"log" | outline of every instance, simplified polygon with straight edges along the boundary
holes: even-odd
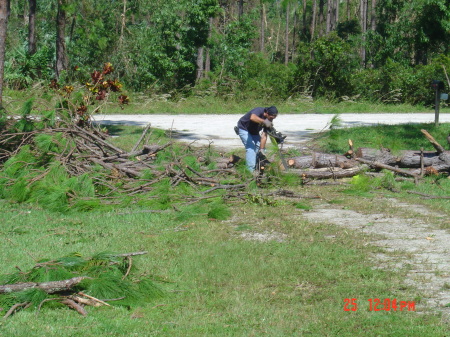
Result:
[[[54,281],[38,283],[31,282],[11,284],[4,285],[0,285],[0,294],[5,293],[17,292],[20,291],[37,288],[42,290],[49,294],[61,292],[69,290],[83,280],[90,277],[83,276],[81,277],[75,277],[70,279],[58,281]]]
[[[293,169],[288,172],[290,173],[294,173],[299,175],[303,178],[322,179],[337,179],[341,178],[352,177],[362,172],[367,169],[367,165],[360,165],[352,168],[345,169],[337,168],[325,168],[308,170],[304,169]]]
[[[335,167],[344,169],[353,168],[359,164],[353,160],[346,157],[342,155],[329,154],[323,153],[313,153],[312,155],[295,157],[287,159],[287,164],[290,168],[299,169],[314,168],[318,168]]]
[[[405,170],[393,167],[392,166],[377,162],[378,161],[371,161],[360,158],[355,159],[360,162],[368,165],[373,167],[390,170],[400,174],[413,177],[417,179],[419,178],[418,175],[409,172]]]
[[[356,157],[369,161],[381,163],[386,165],[402,167],[403,168],[421,168],[423,162],[423,167],[434,166],[432,167],[444,165],[443,170],[447,162],[450,166],[450,161],[448,158],[450,155],[450,151],[445,151],[440,154],[434,151],[408,150],[400,151],[398,155],[396,156],[386,149],[381,150],[369,148],[357,148]]]
[[[233,154],[228,157],[221,157],[216,160],[216,165],[218,169],[225,169],[234,167],[236,163],[238,163],[241,159],[242,158],[238,156]],[[200,158],[199,157],[199,161],[203,160],[204,162],[204,159]]]

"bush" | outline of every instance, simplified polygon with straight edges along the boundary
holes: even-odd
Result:
[[[441,57],[429,65],[406,66],[392,60],[388,59],[385,65],[376,69],[365,69],[354,73],[351,78],[351,85],[354,89],[354,95],[360,95],[364,100],[386,103],[408,103],[414,105],[425,105],[430,106],[434,104],[434,91],[429,85],[434,78],[445,82],[444,72],[441,65],[450,64],[449,58]]]
[[[310,90],[314,98],[319,96],[333,99],[342,96],[350,96],[354,93],[350,79],[353,72],[359,68],[359,57],[356,51],[350,44],[338,37],[336,33],[332,33],[328,35],[318,39],[308,46],[304,45],[300,48],[302,57],[299,58],[295,80],[296,87]]]

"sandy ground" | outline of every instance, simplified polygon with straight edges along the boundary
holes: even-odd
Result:
[[[176,138],[182,141],[193,142],[198,145],[208,145],[212,141],[213,146],[231,149],[243,146],[239,138],[235,133],[233,129],[241,115],[95,115],[94,120],[99,123],[112,125],[116,124],[137,125],[144,126],[150,123],[153,127],[175,131]],[[297,147],[306,141],[311,134],[316,133],[328,127],[333,114],[280,114],[274,122],[275,129],[286,135],[285,147]],[[413,123],[434,123],[434,112],[428,113],[394,114],[340,114],[343,126]],[[440,113],[439,122],[450,123],[450,114]]]
[[[450,296],[450,291],[448,287],[450,283],[450,233],[444,230],[437,229],[435,224],[420,216],[426,215],[437,216],[423,206],[400,203],[395,199],[389,199],[391,206],[403,209],[408,212],[408,217],[401,218],[382,214],[362,214],[351,210],[333,207],[327,204],[303,214],[307,219],[314,222],[331,223],[344,229],[352,229],[363,233],[369,243],[382,248],[384,252],[376,254],[372,258],[374,264],[383,269],[394,270],[408,267],[409,271],[405,280],[405,284],[418,288],[423,299],[416,306],[416,311],[421,312],[427,310],[442,313],[444,322],[450,323]],[[413,301],[414,299],[397,299],[401,301]],[[445,218],[449,215],[441,214],[441,218]]]

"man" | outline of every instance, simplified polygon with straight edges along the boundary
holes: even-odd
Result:
[[[267,140],[267,129],[269,129],[273,126],[272,121],[278,116],[278,111],[275,105],[267,108],[259,107],[253,109],[240,118],[237,125],[238,130],[238,134],[246,149],[246,163],[248,168],[252,173],[255,169],[256,165],[256,160],[258,151],[265,152],[265,147]],[[263,129],[262,136],[259,134]]]

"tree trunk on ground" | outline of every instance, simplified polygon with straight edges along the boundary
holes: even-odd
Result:
[[[57,28],[56,29],[57,33],[56,38],[56,64],[55,68],[56,74],[56,78],[58,79],[63,71],[67,70],[68,66],[68,59],[66,49],[65,39],[66,17],[65,6],[67,0],[58,0],[57,18],[56,23]]]
[[[29,12],[28,33],[28,52],[31,56],[32,55],[36,52],[36,35],[35,31],[36,25],[36,0],[30,0],[28,1],[29,5]]]
[[[332,167],[345,168],[345,169],[354,167],[358,165],[356,161],[349,159],[344,156],[340,155],[320,153],[313,153],[312,155],[304,156],[289,158],[287,161],[288,167],[297,169],[314,168],[323,168]]]

